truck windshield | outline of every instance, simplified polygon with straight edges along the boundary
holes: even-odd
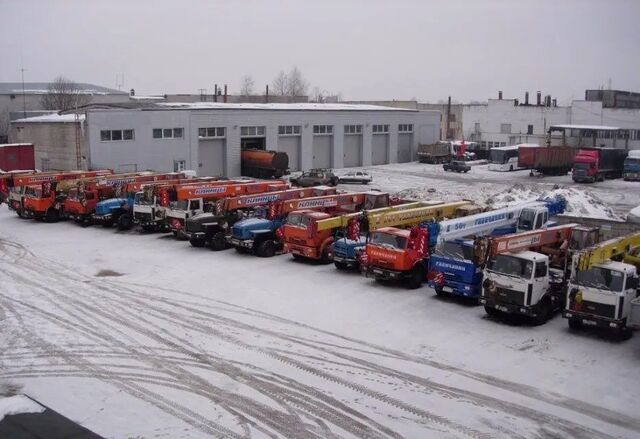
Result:
[[[626,158],[624,162],[625,165],[640,165],[640,158]]]
[[[306,229],[308,225],[310,222],[310,218],[303,214],[290,214],[287,218],[287,219],[286,223],[289,225]]]
[[[434,255],[446,258],[462,260],[473,260],[473,248],[460,242],[449,242],[445,241],[437,246],[434,252]]]
[[[67,199],[74,200],[78,200],[79,198],[79,193],[77,188],[71,188],[67,193]]]
[[[187,210],[188,208],[188,200],[182,200],[178,201],[173,201],[169,203],[169,207],[174,210]]]
[[[135,196],[134,203],[138,205],[149,205],[152,203],[145,198],[145,193],[143,192],[139,192],[135,194]]]
[[[509,255],[498,255],[489,261],[487,267],[490,271],[501,274],[529,279],[532,277],[533,269],[533,262]]]
[[[375,232],[371,235],[369,243],[375,245],[388,248],[405,249],[407,239],[404,237],[386,233],[379,232]]]
[[[588,270],[578,271],[576,274],[575,281],[577,285],[596,288],[621,293],[624,281],[624,273],[606,268],[602,267],[594,267]]]
[[[536,211],[532,209],[523,209],[520,214],[517,226],[518,230],[523,231],[533,230],[534,223],[536,214]]]

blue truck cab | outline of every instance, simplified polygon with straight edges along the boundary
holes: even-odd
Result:
[[[429,276],[428,285],[434,289],[437,294],[450,293],[467,297],[479,297],[481,293],[481,289],[483,272],[482,267],[478,266],[474,263],[474,241],[470,240],[456,239],[458,240],[446,241],[435,247],[429,261],[429,273],[439,273],[440,277]]]
[[[628,155],[624,162],[624,166],[623,175],[625,181],[635,181],[640,180],[640,151],[631,150]]]
[[[95,223],[101,224],[105,227],[110,227],[114,224],[116,224],[119,230],[129,230],[133,225],[133,207],[135,199],[135,194],[131,194],[131,196],[124,198],[112,198],[100,201],[97,203],[95,211],[92,218]]]
[[[338,231],[334,241],[332,244],[332,250],[334,265],[339,269],[355,269],[359,267],[358,253],[366,248],[367,237],[363,235],[356,240],[348,239],[343,231]]]
[[[283,249],[283,242],[278,237],[276,232],[284,223],[284,218],[279,218],[269,219],[265,217],[266,210],[262,209],[258,209],[255,216],[238,221],[232,226],[231,235],[227,237],[227,243],[235,248],[239,253],[253,253],[262,257],[270,257]]]

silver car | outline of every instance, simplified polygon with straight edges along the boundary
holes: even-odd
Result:
[[[367,173],[363,171],[351,171],[339,176],[339,183],[356,183],[367,184],[372,182],[372,177]]]

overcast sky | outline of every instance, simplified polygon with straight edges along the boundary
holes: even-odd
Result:
[[[270,1],[248,0],[210,1],[188,0],[157,0],[61,1],[0,0],[0,81],[20,81],[20,68],[24,64],[26,81],[48,81],[61,74],[78,81],[116,87],[116,75],[124,74],[124,91],[134,87],[137,94],[196,93],[203,87],[211,93],[214,83],[229,85],[231,92],[239,90],[241,76],[250,74],[260,90],[280,72],[297,65],[311,84],[329,92],[341,92],[344,99],[412,99],[434,102],[449,95],[458,101],[485,100],[503,90],[506,97],[523,97],[524,91],[549,93],[563,102],[584,97],[584,89],[606,86],[610,78],[613,88],[640,91],[640,0],[401,0],[387,1],[365,0]]]

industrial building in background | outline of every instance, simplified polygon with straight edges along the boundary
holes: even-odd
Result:
[[[135,109],[88,109],[86,121],[88,156],[92,168],[111,168],[119,171],[152,170],[159,171],[193,169],[200,175],[238,176],[241,171],[240,153],[242,149],[265,149],[286,152],[289,157],[289,168],[293,171],[314,168],[337,168],[413,161],[419,143],[434,143],[439,137],[440,112],[422,111],[365,105],[299,103],[295,104],[242,104],[201,102],[196,103],[167,103],[151,104]]]

